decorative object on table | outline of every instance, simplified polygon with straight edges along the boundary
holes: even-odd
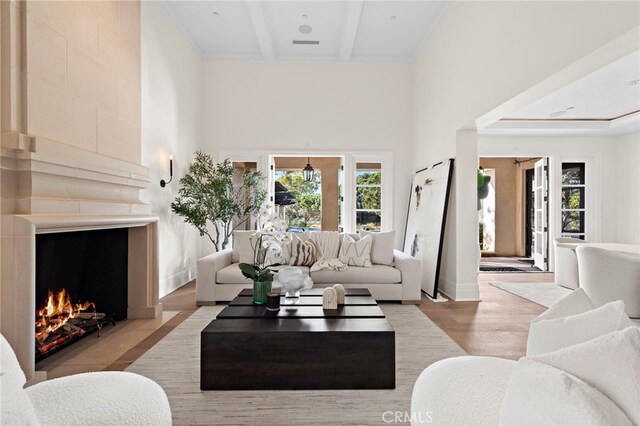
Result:
[[[332,287],[328,287],[324,289],[323,294],[322,301],[323,305],[323,309],[330,310],[334,310],[338,308],[337,295],[336,289]]]
[[[437,289],[440,269],[446,219],[454,160],[450,159],[418,171],[414,175],[408,210],[404,242],[404,251],[421,260],[421,289],[432,298],[437,298]]]
[[[251,243],[253,250],[253,263],[242,262],[238,265],[244,277],[253,280],[253,302],[256,304],[264,304],[267,300],[267,293],[271,292],[274,278],[274,272],[272,268],[280,266],[280,263],[269,263],[270,255],[281,250],[285,224],[283,220],[276,216],[272,215],[263,221],[259,219],[258,224],[261,229],[255,232],[251,237]]]
[[[302,273],[301,269],[296,267],[283,267],[275,274],[274,284],[281,288],[287,298],[298,298],[301,290],[312,288],[313,282],[307,274]]]
[[[345,303],[345,287],[340,284],[336,284],[332,286],[334,288],[336,292],[337,304],[340,305],[344,305]]]
[[[185,222],[191,224],[199,231],[201,236],[206,235],[214,245],[216,252],[222,249],[226,249],[233,231],[243,226],[249,218],[257,214],[266,199],[267,194],[264,188],[264,176],[259,171],[245,171],[242,176],[240,184],[234,184],[233,178],[235,173],[234,167],[228,159],[216,164],[208,154],[198,151],[185,176],[180,179],[180,185],[179,194],[171,204],[171,208],[173,212],[183,217]]]
[[[267,293],[267,310],[270,311],[279,311],[280,309],[280,301],[281,295],[280,291],[270,291],[272,292]]]

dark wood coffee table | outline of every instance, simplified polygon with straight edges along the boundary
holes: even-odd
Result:
[[[296,305],[287,305],[283,296],[280,312],[268,312],[265,305],[253,305],[251,290],[243,290],[201,333],[201,390],[262,390],[331,389],[395,389],[395,332],[367,289],[346,289],[345,305],[336,310],[322,310],[322,288],[304,291]]]

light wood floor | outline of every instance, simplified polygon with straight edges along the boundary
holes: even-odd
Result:
[[[460,302],[450,301],[442,303],[434,303],[424,296],[418,308],[444,331],[470,355],[494,356],[513,359],[517,359],[525,354],[526,343],[530,321],[546,309],[539,305],[489,285],[489,282],[553,282],[553,274],[539,273],[508,273],[492,274],[484,273],[479,275],[479,281],[481,302]],[[154,327],[146,328],[146,334],[142,335],[138,333],[130,338],[124,336],[124,340],[136,338],[120,344],[124,350],[100,360],[102,364],[80,365],[76,357],[55,354],[49,364],[56,364],[53,376],[57,376],[88,371],[106,370],[121,371],[125,369],[198,309],[195,300],[195,282],[194,280],[161,299],[163,305],[164,319]]]
[[[488,282],[520,282],[527,283],[538,282],[542,283],[554,281],[553,274],[547,273],[501,273],[497,274],[481,273],[478,278],[481,302],[457,302],[451,301],[440,303],[433,302],[424,297],[419,307],[422,311],[464,349],[469,355],[493,356],[512,359],[518,359],[525,354],[530,321],[547,308],[492,286]]]

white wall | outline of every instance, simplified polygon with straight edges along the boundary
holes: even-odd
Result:
[[[617,201],[616,205],[617,215],[617,241],[621,243],[636,244],[640,244],[640,133],[634,133],[618,137],[616,141],[616,150],[615,169],[617,173]]]
[[[142,2],[141,8],[142,56],[142,162],[150,168],[152,182],[148,189],[143,191],[142,199],[152,206],[154,214],[159,215],[159,250],[160,296],[165,295],[195,277],[195,262],[199,255],[198,233],[190,226],[184,224],[181,218],[170,211],[170,203],[177,194],[179,177],[183,175],[201,138],[202,130],[202,61],[170,18],[161,2]],[[174,180],[165,188],[160,187],[159,180],[169,178],[168,157],[171,153],[174,158]]]
[[[477,118],[640,24],[640,4],[635,2],[454,2],[426,43],[416,61],[414,71],[414,135],[413,168],[456,156],[457,165],[452,208],[448,218],[441,286],[449,295],[459,300],[478,296],[476,280],[477,237],[477,215],[475,209],[475,172],[473,162],[477,157],[473,132],[455,133],[462,128],[472,128]]]
[[[220,150],[235,150],[392,151],[394,156],[394,227],[397,231],[397,244],[402,241],[413,161],[411,157],[412,137],[412,64],[309,63],[225,62],[211,61],[204,64],[204,150],[216,156]]]

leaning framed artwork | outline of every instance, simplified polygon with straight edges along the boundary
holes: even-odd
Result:
[[[448,204],[454,163],[454,159],[449,159],[418,171],[414,174],[411,190],[405,230],[404,251],[421,260],[421,290],[433,299],[437,298],[438,285]]]

